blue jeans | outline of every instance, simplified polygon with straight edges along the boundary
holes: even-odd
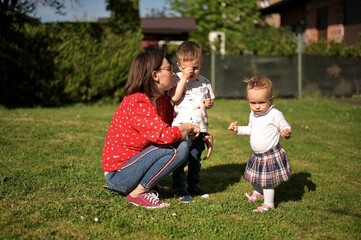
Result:
[[[157,146],[151,145],[138,154],[129,159],[121,168],[120,170],[107,173],[105,177],[109,188],[122,194],[126,195],[136,188],[139,184],[148,190],[152,188],[159,180],[173,172],[174,170],[185,162],[189,153],[189,145],[187,141],[181,141],[170,146]]]
[[[174,170],[172,177],[173,181],[172,188],[175,193],[182,190],[186,189],[186,181],[189,188],[193,188],[199,185],[200,178],[201,164],[201,157],[202,153],[205,149],[205,143],[200,135],[193,142],[189,140],[190,151],[187,159],[181,166]],[[188,164],[188,173],[186,177],[184,169]]]

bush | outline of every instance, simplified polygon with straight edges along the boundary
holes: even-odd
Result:
[[[1,73],[2,77],[1,84],[1,94],[0,103],[9,106],[19,105],[24,106],[32,106],[36,105],[51,106],[75,102],[88,102],[97,100],[101,98],[109,98],[117,102],[121,98],[129,67],[133,58],[141,49],[141,32],[128,31],[120,35],[116,35],[106,24],[96,23],[62,23],[38,24],[30,23],[23,25],[12,23],[13,30],[9,36],[0,38],[2,44],[0,49],[1,55]]]
[[[108,97],[119,100],[122,94],[122,88],[127,78],[128,70],[134,55],[140,51],[141,45],[141,35],[140,31],[134,32],[127,31],[121,35],[115,35],[106,25],[97,23],[56,23],[47,25],[47,30],[51,32],[56,40],[51,49],[55,53],[54,62],[56,66],[55,77],[54,81],[60,81],[64,82],[64,92],[70,102],[87,102],[96,100],[104,97]]]
[[[296,45],[295,37],[291,31],[287,28],[280,28],[261,26],[253,30],[247,35],[247,39],[245,39],[246,44],[248,49],[256,55],[263,56],[291,56],[295,53]]]
[[[345,53],[347,56],[356,57],[361,57],[361,32],[358,36],[358,40],[357,40],[356,44],[352,45],[353,46],[349,46],[345,49]]]
[[[346,46],[343,41],[339,43],[334,41],[328,41],[324,39],[322,39],[317,42],[312,42],[307,45],[305,51],[306,54],[310,55],[331,56],[335,56],[356,57],[361,57],[361,34],[359,34],[357,44]]]
[[[66,28],[59,36],[59,44],[54,46],[57,54],[54,60],[57,66],[57,74],[56,79],[62,79],[66,82],[64,91],[72,102],[84,102],[96,100],[100,98],[107,97],[119,100],[122,94],[122,88],[127,78],[129,67],[133,58],[141,49],[141,32],[136,33],[128,31],[120,35],[116,35],[108,28],[103,25],[84,23],[77,23],[75,24],[56,24],[52,26],[52,30],[56,32]],[[78,34],[72,34],[75,30]]]

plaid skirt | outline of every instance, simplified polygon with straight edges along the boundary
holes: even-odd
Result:
[[[279,144],[266,152],[258,154],[259,153],[253,153],[247,163],[243,178],[253,184],[263,187],[272,187],[284,181],[288,181],[291,175],[291,171],[288,160],[287,155],[284,149]]]

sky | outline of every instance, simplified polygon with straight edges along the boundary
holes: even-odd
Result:
[[[69,21],[86,20],[92,21],[96,21],[100,17],[110,17],[110,12],[106,11],[105,0],[79,0],[79,4],[72,3],[71,0],[66,0],[66,10],[67,14],[65,16],[57,14],[55,14],[54,10],[48,7],[43,7],[39,5],[36,13],[32,14],[35,17],[39,18],[43,22]],[[144,17],[146,13],[153,9],[161,11],[163,7],[167,4],[168,0],[139,0],[140,17]]]

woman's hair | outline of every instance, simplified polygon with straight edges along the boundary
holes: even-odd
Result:
[[[146,95],[151,98],[156,98],[163,94],[159,89],[156,84],[152,76],[152,71],[158,71],[162,64],[163,60],[166,56],[164,51],[160,49],[156,48],[151,48],[153,49],[148,49],[137,55],[134,59],[129,70],[128,79],[125,85],[124,90],[126,96],[131,94],[140,92]]]
[[[203,63],[203,59],[201,49],[197,43],[193,41],[184,41],[177,49],[176,56],[177,54],[178,63],[181,63],[191,61],[198,60],[201,65]]]
[[[273,98],[273,86],[271,80],[265,76],[256,76],[245,80],[243,81],[247,83],[247,90],[252,89],[267,89],[268,95],[271,98]]]

